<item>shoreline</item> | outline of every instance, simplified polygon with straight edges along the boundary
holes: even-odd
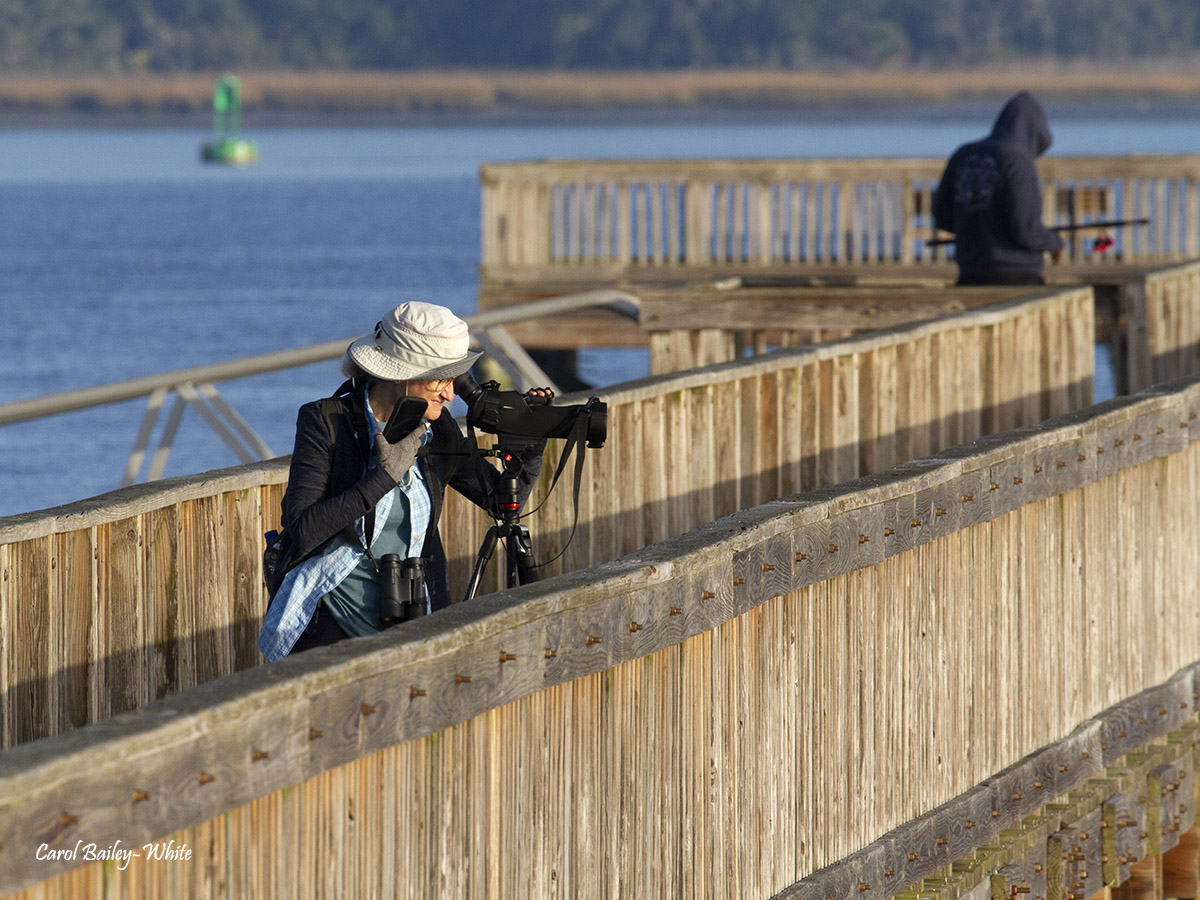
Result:
[[[1125,71],[1028,67],[1020,70],[791,72],[764,70],[633,72],[249,72],[242,75],[245,129],[303,127],[403,127],[577,123],[613,124],[714,121],[820,121],[914,115],[931,120],[977,115],[990,119],[998,103],[1022,88],[1034,91],[1055,117],[1172,117],[1200,113],[1200,74],[1180,74],[1179,64],[1172,68],[1142,67]],[[13,76],[0,83],[0,128],[210,128],[213,74],[179,76],[90,76],[75,78]]]

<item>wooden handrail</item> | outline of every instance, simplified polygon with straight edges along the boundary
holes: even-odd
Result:
[[[591,271],[597,282],[667,268],[721,266],[745,271],[846,265],[918,267],[942,266],[949,257],[925,241],[940,236],[932,222],[932,198],[945,161],[940,158],[814,159],[553,160],[489,164],[480,168],[483,193],[482,257],[485,276],[501,280],[547,280],[568,271],[580,277]],[[1200,157],[1189,155],[1044,156],[1037,164],[1043,180],[1043,219],[1050,224],[1070,224],[1096,219],[1149,217],[1149,228],[1114,230],[1112,251],[1092,255],[1082,234],[1072,237],[1066,258],[1091,264],[1183,259],[1200,254]]]

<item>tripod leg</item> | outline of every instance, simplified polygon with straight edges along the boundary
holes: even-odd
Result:
[[[495,550],[498,534],[498,526],[492,525],[488,529],[477,556],[464,599],[469,601],[475,596],[483,573]]]
[[[510,587],[513,579],[518,580],[520,584],[527,584],[537,582],[540,576],[533,552],[530,533],[527,527],[523,525],[515,525],[508,546],[510,574]]]

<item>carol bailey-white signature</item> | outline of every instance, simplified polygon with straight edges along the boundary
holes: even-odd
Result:
[[[54,861],[83,862],[112,860],[118,862],[118,869],[125,870],[133,857],[159,861],[186,861],[192,859],[192,850],[185,844],[178,844],[172,839],[166,842],[156,842],[145,844],[136,849],[131,846],[125,848],[120,840],[107,847],[101,847],[95,843],[86,843],[82,840],[78,841],[73,848],[51,849],[47,843],[41,844],[37,849],[35,855],[39,861]]]

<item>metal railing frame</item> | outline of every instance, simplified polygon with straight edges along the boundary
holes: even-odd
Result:
[[[28,421],[144,397],[149,399],[122,477],[121,487],[136,482],[146,462],[152,435],[169,396],[174,394],[159,440],[151,455],[145,481],[156,481],[162,476],[184,413],[191,406],[243,463],[273,458],[276,454],[216,388],[216,383],[295,368],[340,358],[354,337],[17,401],[0,405],[0,426]],[[486,351],[522,391],[537,384],[561,392],[508,331],[507,325],[589,308],[606,308],[628,319],[639,320],[640,298],[626,292],[610,289],[597,289],[464,316],[472,331],[473,342]]]

